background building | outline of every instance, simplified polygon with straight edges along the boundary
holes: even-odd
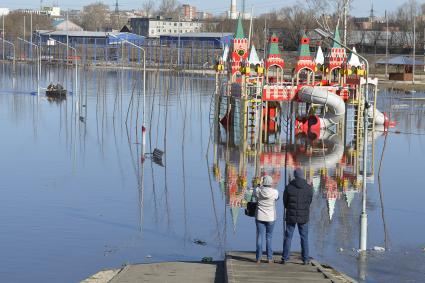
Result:
[[[208,12],[197,12],[196,18],[199,20],[206,20],[211,19],[213,18],[213,14]]]
[[[41,13],[53,17],[60,17],[61,15],[61,11],[60,7],[48,6],[41,8]]]
[[[53,20],[52,23],[53,28],[57,31],[67,31],[65,30],[72,31],[83,31],[83,28],[76,24],[68,20],[60,19],[56,20]]]
[[[9,8],[0,8],[0,16],[4,16],[8,15],[10,11]]]
[[[191,33],[187,33],[179,35],[174,34],[162,35],[160,37],[161,42],[174,43],[178,44],[176,43],[180,42],[181,47],[190,47],[194,43],[202,44],[207,42],[209,47],[219,48],[223,48],[226,44],[228,46],[232,43],[233,37],[233,33],[228,33],[206,32],[199,32],[195,33],[189,32]]]
[[[131,18],[130,21],[131,31],[136,34],[151,38],[158,38],[162,35],[176,34],[180,34],[192,32],[200,32],[203,27],[203,23],[198,22],[194,21],[177,21],[170,19],[164,19],[157,17],[156,19],[148,18]]]
[[[185,20],[189,21],[197,18],[197,10],[195,6],[187,5],[189,4],[184,4],[183,6],[182,4],[181,13],[182,15]]]
[[[237,1],[235,0],[231,0],[230,7],[230,9],[228,13],[228,18],[233,19],[237,19],[238,15],[237,10]]]

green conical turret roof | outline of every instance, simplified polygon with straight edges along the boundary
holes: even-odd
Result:
[[[333,48],[341,48],[341,45],[338,43],[336,42],[341,42],[340,34],[339,32],[338,25],[335,30],[334,37],[335,40],[333,44]]]
[[[269,50],[268,55],[280,55],[280,53],[278,45],[278,41],[277,37],[275,33],[273,33],[273,34],[270,41]]]
[[[310,42],[308,37],[306,36],[305,32],[303,32],[300,43],[298,51],[299,51],[299,56],[302,57],[309,57],[311,56],[309,46],[309,42]]]
[[[242,20],[240,16],[238,20],[237,27],[235,37],[237,39],[241,39],[245,38],[243,27]]]

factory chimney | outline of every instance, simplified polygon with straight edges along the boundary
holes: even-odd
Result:
[[[231,0],[231,3],[229,17],[231,19],[236,19],[238,18],[237,11],[237,1],[235,0]]]

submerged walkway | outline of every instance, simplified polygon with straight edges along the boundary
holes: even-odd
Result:
[[[255,264],[255,252],[228,252],[225,261],[208,263],[192,262],[171,262],[129,265],[119,270],[109,270],[100,272],[81,282],[88,283],[131,283],[135,282],[172,283],[189,282],[204,283],[236,283],[240,282],[283,283],[355,283],[356,281],[343,274],[342,274],[327,266],[323,266],[316,261],[312,260],[311,264],[306,266],[302,264],[299,253],[294,253],[290,260],[284,265],[276,263],[267,263]],[[274,259],[278,260],[281,256],[276,254]]]
[[[257,264],[255,260],[255,252],[229,252],[226,256],[227,283],[249,282],[292,283],[340,283],[357,282],[343,274],[340,273],[329,267],[323,266],[313,259],[310,265],[303,265],[300,254],[295,252],[288,262],[284,265],[277,263],[268,263],[264,262]],[[276,261],[280,260],[280,254],[275,254],[274,257]]]

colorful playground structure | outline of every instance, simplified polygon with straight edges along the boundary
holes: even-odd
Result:
[[[355,195],[361,190],[364,170],[368,182],[374,182],[374,154],[375,140],[385,133],[392,124],[387,116],[376,108],[378,79],[367,78],[365,66],[354,53],[347,55],[346,50],[339,45],[339,32],[337,28],[334,34],[335,42],[324,57],[321,46],[318,47],[314,59],[310,52],[310,40],[304,33],[301,38],[296,62],[290,74],[284,73],[285,61],[279,48],[279,40],[274,34],[270,37],[265,58],[260,59],[255,48],[244,35],[242,24],[239,19],[232,47],[225,47],[223,55],[216,63],[216,90],[212,107],[215,145],[214,154],[214,174],[225,194],[235,222],[239,208],[244,206],[247,200],[246,191],[258,178],[265,174],[271,175],[276,186],[286,184],[294,168],[303,167],[307,180],[313,185],[314,189],[327,199],[329,218],[332,219],[336,202],[343,197],[349,207]],[[367,168],[363,168],[363,151],[365,145],[368,153]],[[364,101],[366,87],[371,94],[368,102]],[[367,144],[363,145],[363,137],[366,130],[369,138]],[[364,119],[368,119],[370,127],[364,130]]]

